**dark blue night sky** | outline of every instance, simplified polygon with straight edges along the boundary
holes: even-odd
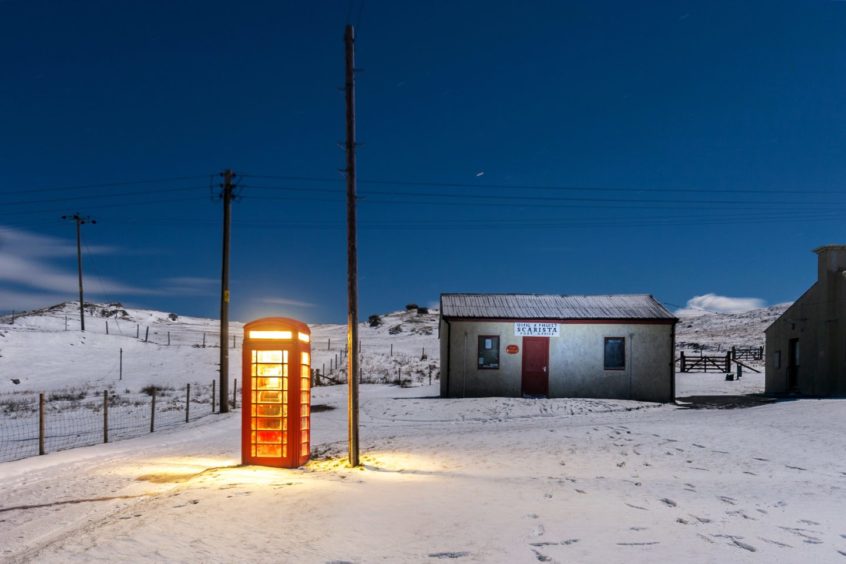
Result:
[[[846,154],[846,1],[519,2],[221,2],[161,2],[0,0],[2,78],[0,92],[0,310],[24,309],[75,298],[74,227],[58,217],[76,211],[96,217],[98,224],[84,227],[86,282],[92,298],[196,315],[217,316],[221,204],[213,198],[222,168],[238,172],[241,198],[233,209],[232,318],[242,320],[274,314],[334,322],[345,319],[344,159],[343,32],[348,19],[357,24],[360,256],[361,316],[436,301],[440,292],[651,293],[673,307],[703,293],[758,298],[770,304],[796,299],[814,280],[816,246],[846,242]]]

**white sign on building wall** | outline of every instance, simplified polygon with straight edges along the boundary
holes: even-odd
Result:
[[[560,334],[560,325],[556,323],[517,322],[515,322],[515,336],[529,336],[552,337],[558,337]]]

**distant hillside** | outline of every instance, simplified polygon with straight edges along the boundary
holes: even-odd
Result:
[[[117,304],[86,304],[86,333],[79,332],[78,304],[67,303],[26,313],[0,319],[0,393],[18,393],[24,391],[48,391],[75,387],[97,389],[107,386],[118,386],[135,391],[151,384],[181,386],[189,382],[205,386],[217,378],[219,353],[219,321],[212,319],[188,317],[172,313],[130,308]],[[405,382],[428,380],[429,371],[436,378],[439,372],[438,310],[411,309],[374,316],[359,327],[362,358],[362,377],[365,382],[395,382],[398,377]],[[740,314],[705,313],[681,318],[677,327],[677,349],[689,351],[724,351],[733,346],[763,346],[764,329],[790,305],[781,304]],[[329,377],[326,382],[345,382],[343,355],[346,344],[346,324],[312,324],[312,367]],[[241,378],[240,356],[242,339],[242,323],[233,322],[230,327],[230,378]],[[121,348],[123,352],[123,381],[118,381]]]
[[[219,321],[151,310],[128,308],[120,304],[86,304],[86,332],[79,332],[79,304],[65,303],[50,307],[0,318],[0,393],[48,391],[68,388],[101,389],[105,386],[119,386],[133,392],[149,385],[183,386],[187,383],[206,385],[218,377],[219,345]],[[420,381],[432,371],[435,378],[438,374],[439,352],[437,336],[438,312],[412,309],[380,315],[377,324],[361,323],[359,329],[362,357],[362,379],[366,382]],[[312,328],[312,367],[330,378],[327,382],[345,380],[343,353],[346,346],[346,324],[313,324]],[[230,323],[230,378],[241,378],[242,323]],[[122,349],[123,379],[118,380]]]
[[[737,314],[708,313],[680,316],[676,336],[677,350],[693,350],[724,351],[734,346],[764,346],[765,342],[764,330],[792,304],[785,303]]]

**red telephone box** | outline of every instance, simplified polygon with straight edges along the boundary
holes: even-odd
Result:
[[[242,463],[279,467],[297,467],[308,462],[310,453],[310,330],[305,323],[286,318],[263,318],[244,325],[242,404]]]

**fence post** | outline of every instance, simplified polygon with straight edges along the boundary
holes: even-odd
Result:
[[[108,390],[104,390],[103,395],[103,434],[104,443],[108,443]]]
[[[206,334],[204,331],[203,336],[202,348],[206,348]]]
[[[325,363],[322,363],[322,366],[320,374],[324,375],[326,374],[325,369]]]
[[[731,349],[731,358],[733,359],[737,359],[736,346],[732,346]]]
[[[186,383],[186,409],[185,422],[187,423],[189,422],[190,404],[190,390],[191,386],[189,382],[187,385]]]
[[[390,356],[393,356],[393,343],[391,343],[390,346]]]
[[[149,326],[147,326],[145,332],[145,339],[144,341],[145,343],[148,342],[149,332]]]
[[[327,345],[327,351],[331,350],[331,338],[328,338]]]
[[[725,361],[725,372],[730,374],[731,370],[731,353],[727,351]]]
[[[122,380],[122,348],[120,348],[119,357],[119,380]]]
[[[105,323],[106,335],[109,335],[109,327],[108,320],[106,320]]]
[[[401,382],[401,367],[398,367],[397,370],[397,384],[398,386]]]
[[[216,403],[216,382],[213,378],[212,383],[212,390],[211,394],[212,402],[212,413],[215,413]]]
[[[68,329],[68,319],[66,314],[65,316],[65,331],[69,330]]]
[[[140,324],[136,324],[136,339],[139,339],[140,337]]]
[[[169,330],[167,333],[167,346],[170,346],[171,343],[170,332]]]
[[[433,384],[432,383],[432,372],[433,368],[431,364],[429,366],[429,385]]]
[[[150,432],[153,433],[155,426],[155,414],[156,392],[156,387],[152,385],[151,406],[151,413],[150,428]]]
[[[232,404],[233,409],[237,408],[237,379],[238,378],[234,379],[233,391]]]
[[[232,348],[235,349],[237,348],[236,343],[236,338],[237,338],[234,334],[233,337],[233,343]]]
[[[39,393],[39,443],[38,441],[39,448],[39,455],[45,455],[45,400],[44,393]]]
[[[680,372],[685,374],[686,370],[685,359],[685,355],[684,351],[680,351]]]

